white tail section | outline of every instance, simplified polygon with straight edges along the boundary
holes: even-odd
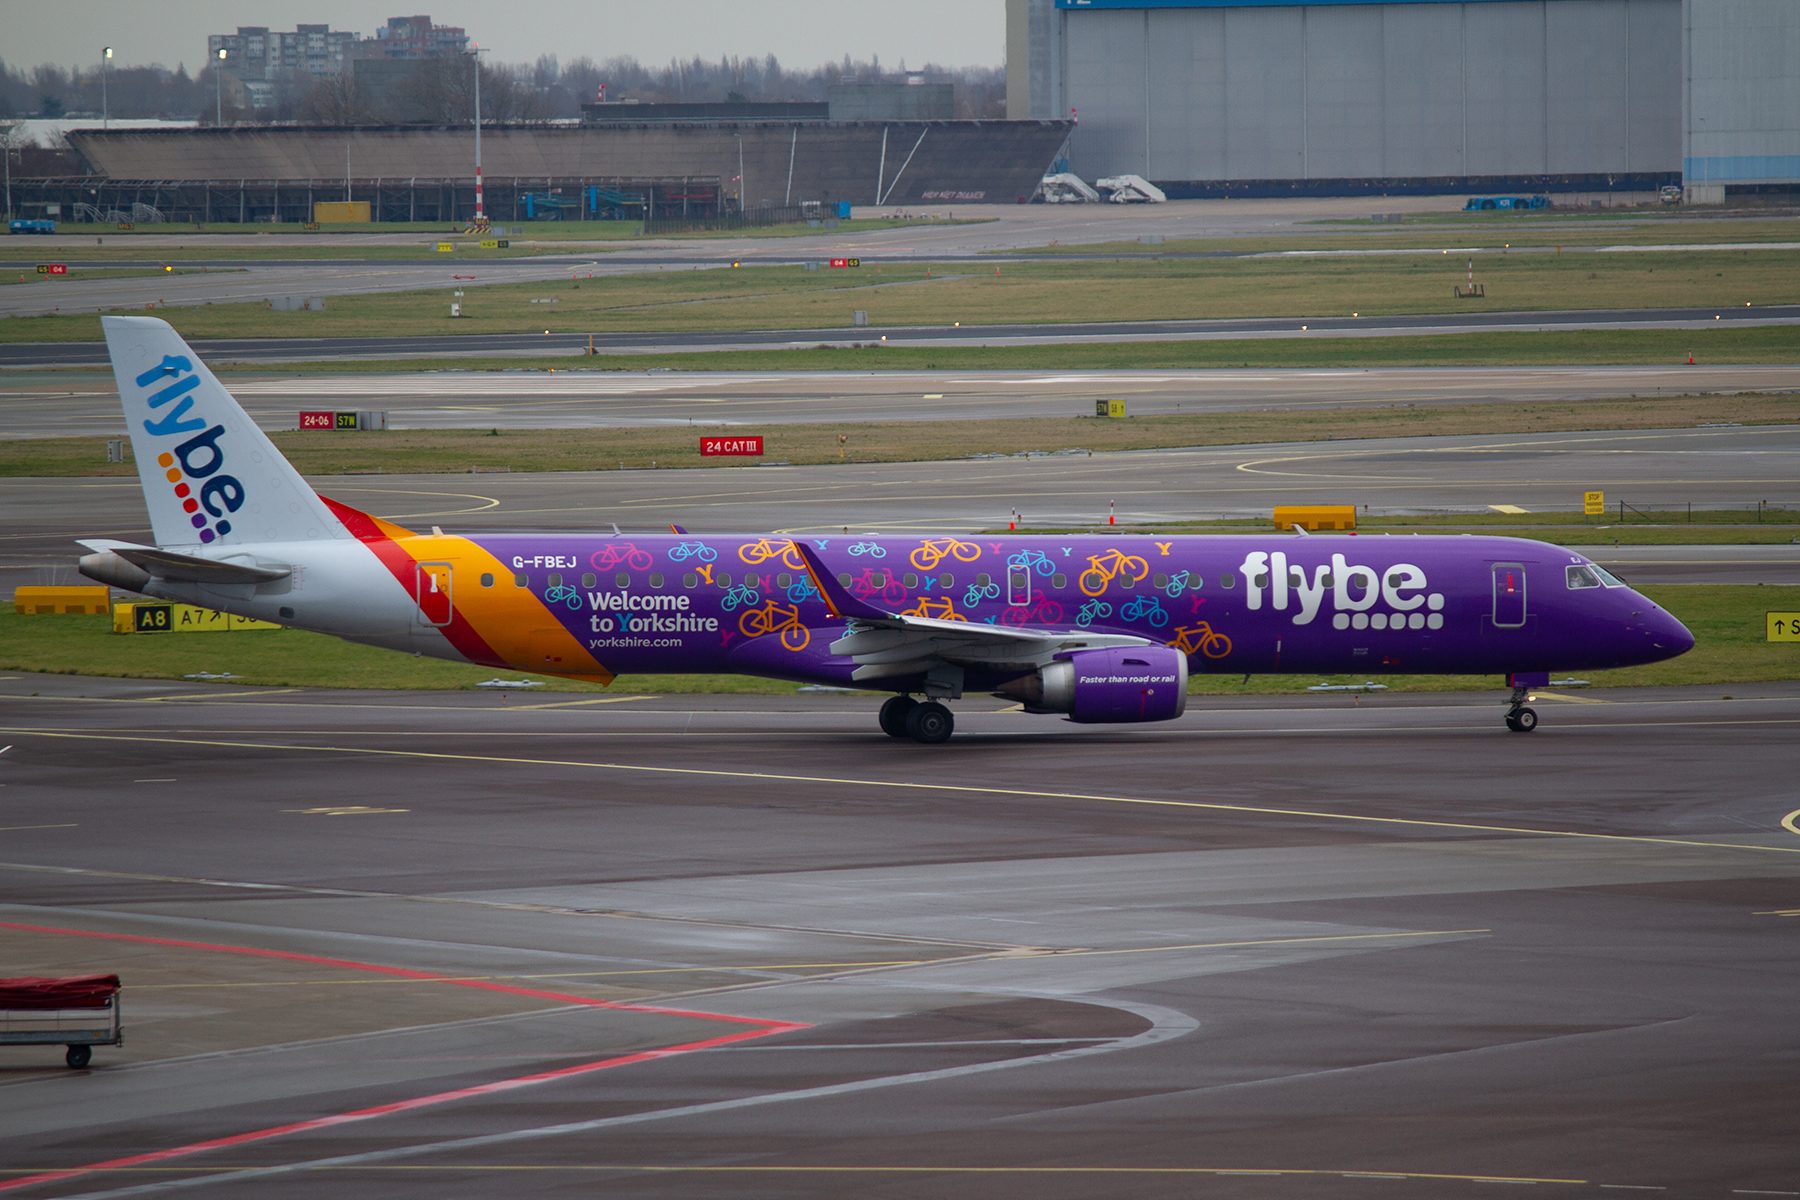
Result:
[[[157,545],[166,547],[319,540],[350,537],[343,526],[172,327],[158,318],[103,316],[102,322]]]

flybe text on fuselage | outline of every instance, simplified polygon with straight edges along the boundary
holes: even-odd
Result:
[[[1430,591],[1426,571],[1411,563],[1396,563],[1380,571],[1368,565],[1349,563],[1344,553],[1332,553],[1329,564],[1316,565],[1309,576],[1305,566],[1290,565],[1286,551],[1249,551],[1240,567],[1246,586],[1246,604],[1250,610],[1262,610],[1266,596],[1271,609],[1287,611],[1292,601],[1297,608],[1291,623],[1304,626],[1316,620],[1329,593],[1334,612],[1332,623],[1335,629],[1363,628],[1442,628],[1445,597],[1441,592]],[[1386,607],[1371,613],[1380,602]]]

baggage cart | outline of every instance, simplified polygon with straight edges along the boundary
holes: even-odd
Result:
[[[0,1045],[65,1045],[67,1066],[76,1070],[88,1067],[94,1045],[122,1046],[120,1015],[120,981],[117,975],[91,975],[75,977],[24,977],[0,979]]]

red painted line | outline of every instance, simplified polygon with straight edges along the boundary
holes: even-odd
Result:
[[[455,978],[417,970],[300,953],[193,941],[0,922],[0,928],[222,952],[320,964],[431,982],[436,982],[623,1011],[632,1011],[756,1025],[754,1029],[453,1090],[122,1158],[0,1182],[0,1191],[77,1177],[100,1170],[127,1168],[403,1112],[631,1064],[675,1056],[810,1027],[805,1024],[644,1005],[618,1003],[560,993]]]

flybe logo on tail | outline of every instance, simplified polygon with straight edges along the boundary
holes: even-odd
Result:
[[[235,477],[222,473],[226,455],[217,442],[227,432],[224,425],[209,425],[197,412],[190,416],[195,400],[190,394],[201,381],[187,356],[164,355],[161,364],[135,377],[139,388],[156,389],[144,398],[153,415],[143,425],[153,437],[162,438],[193,434],[159,455],[156,460],[203,544],[231,532],[232,526],[226,515],[237,511],[245,501],[245,488]]]

